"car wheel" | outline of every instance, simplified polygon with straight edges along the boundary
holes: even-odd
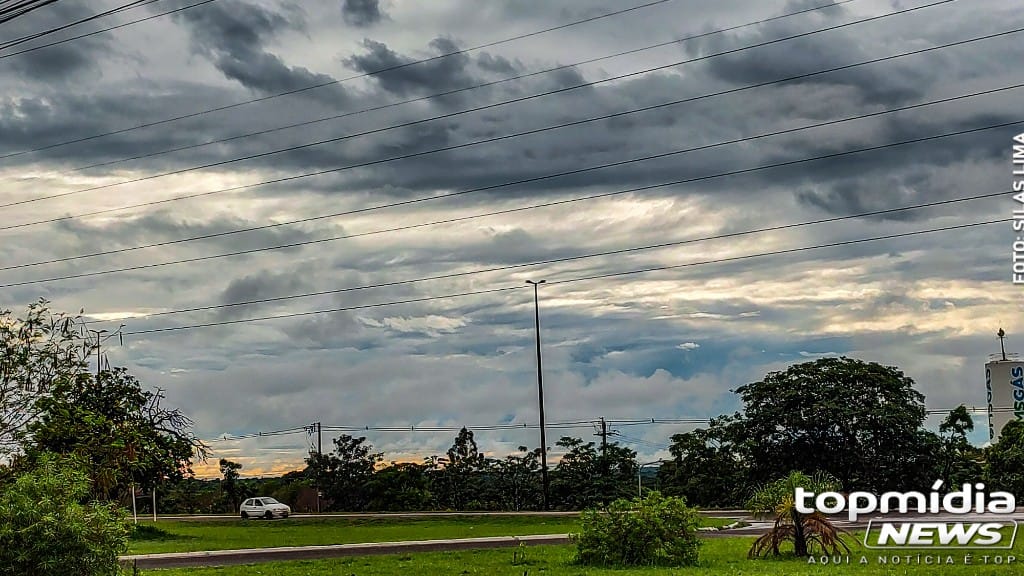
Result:
[[[264,515],[264,518],[268,520],[272,520],[273,519],[273,515],[271,511],[267,511]]]
[[[249,518],[249,516],[245,511],[241,512],[241,519],[246,520],[250,519]]]

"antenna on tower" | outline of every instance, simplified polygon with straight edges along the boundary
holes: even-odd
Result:
[[[1003,361],[1007,360],[1004,344],[1005,335],[1005,331],[1001,328],[997,331],[997,335],[1000,341],[1001,351]]]

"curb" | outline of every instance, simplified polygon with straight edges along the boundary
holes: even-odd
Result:
[[[193,567],[210,567],[278,561],[318,559],[416,552],[445,551],[515,547],[522,545],[528,546],[566,544],[570,542],[569,534],[554,534],[511,537],[494,537],[417,541],[343,544],[337,545],[230,550],[134,555],[119,557],[120,563],[129,566],[134,565],[141,569]]]

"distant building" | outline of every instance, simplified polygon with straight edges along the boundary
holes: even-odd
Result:
[[[997,441],[1004,426],[1012,420],[1024,419],[1024,362],[1014,354],[1006,355],[1004,344],[1005,333],[1001,328],[998,333],[1000,340],[1001,354],[990,356],[990,360],[985,366],[988,412],[989,438],[991,442]]]

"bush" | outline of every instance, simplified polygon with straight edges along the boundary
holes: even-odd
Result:
[[[695,533],[701,519],[695,509],[686,505],[685,499],[678,497],[663,497],[659,492],[650,492],[644,499],[621,499],[614,502],[605,510],[591,509],[581,513],[581,534],[576,538],[578,563],[593,566],[683,566],[697,564],[700,542]]]
[[[95,503],[87,505],[81,503],[90,491],[89,477],[76,465],[47,456],[32,470],[20,476],[0,494],[0,576],[113,576],[119,573],[118,555],[126,551],[129,531],[125,517],[115,506]]]

